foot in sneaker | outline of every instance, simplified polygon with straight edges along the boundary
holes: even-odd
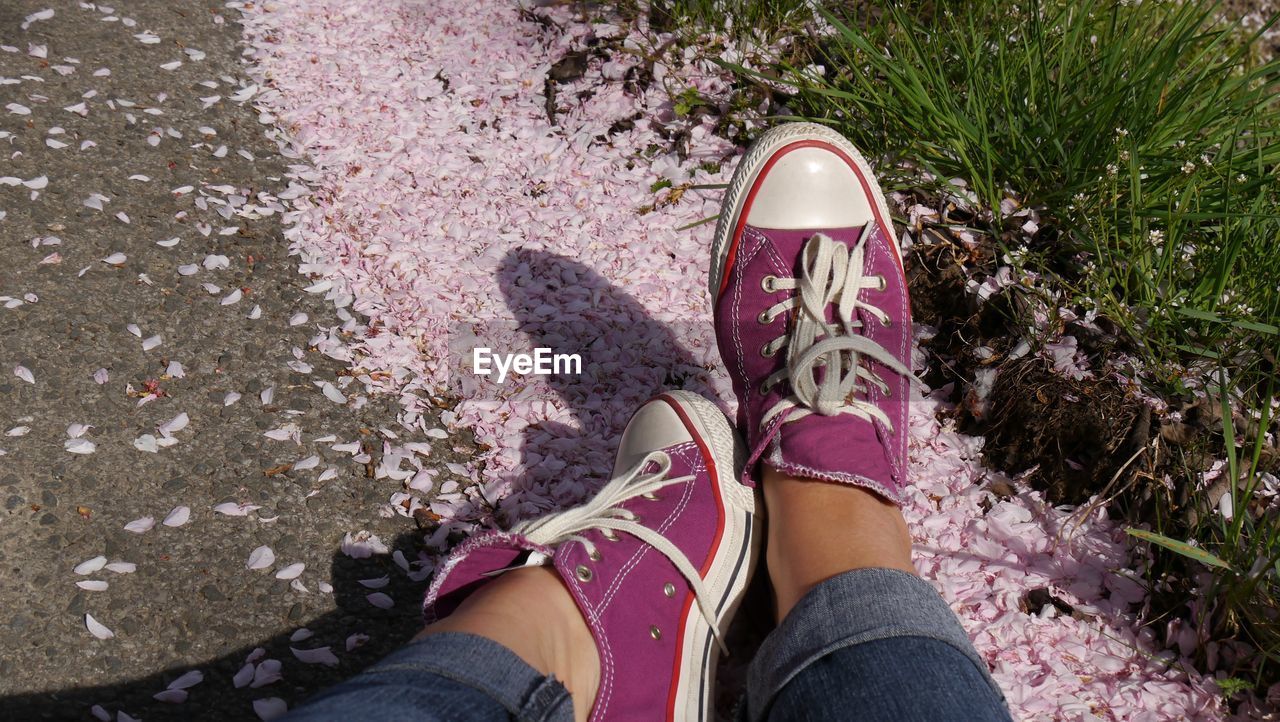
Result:
[[[428,622],[447,616],[470,594],[501,572],[524,566],[550,565],[573,598],[595,640],[600,662],[599,684],[590,720],[708,720],[714,716],[712,685],[726,630],[743,594],[755,562],[760,537],[753,492],[737,482],[745,452],[728,420],[711,402],[688,392],[668,392],[647,403],[634,415],[622,438],[613,477],[587,504],[516,525],[508,532],[490,532],[464,542],[440,567],[427,594],[424,609]]]
[[[719,347],[740,402],[739,427],[746,432],[749,454],[743,481],[752,484],[759,480],[759,461],[792,476],[858,485],[899,504],[906,479],[907,405],[910,382],[911,320],[903,263],[883,195],[865,160],[846,139],[826,127],[798,122],[771,129],[753,145],[738,166],[724,201],[712,251],[711,286]]]

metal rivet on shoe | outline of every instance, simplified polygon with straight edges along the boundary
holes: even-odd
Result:
[[[650,501],[657,501],[661,498],[659,495],[653,492],[643,493],[642,496],[643,498]]]
[[[606,540],[618,542],[619,538],[615,531],[608,529],[604,529],[601,533]]]
[[[676,590],[675,585],[669,582],[664,585],[663,590],[665,596],[669,597],[674,597]]]
[[[589,582],[593,576],[592,570],[584,565],[580,565],[575,568],[577,578],[583,582]]]
[[[757,319],[760,324],[768,324],[772,322],[773,318],[769,314],[767,308],[758,315]]]
[[[761,356],[768,358],[775,356],[777,352],[777,348],[771,348],[771,344],[767,343],[762,346],[760,352]]]
[[[660,640],[662,635],[661,630],[656,626],[650,626],[650,633],[651,637],[655,640]]]
[[[772,293],[776,291],[774,283],[777,279],[774,275],[767,275],[761,278],[761,287],[765,292]]]
[[[885,276],[881,275],[877,277],[879,281],[879,285],[877,290],[881,291],[885,291],[887,288],[887,281]]]
[[[601,560],[602,556],[598,549],[592,549],[588,554],[589,559],[597,562]]]

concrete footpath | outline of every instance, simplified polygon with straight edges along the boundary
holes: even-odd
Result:
[[[377,472],[385,442],[428,441],[393,427],[395,399],[365,396],[359,378],[309,344],[318,331],[354,323],[308,287],[280,232],[286,165],[251,104],[238,58],[239,25],[222,3],[137,0],[114,7],[61,0],[12,0],[0,4],[0,344],[0,716],[7,719],[255,719],[269,716],[375,660],[416,633],[426,568],[417,563],[421,532],[387,503],[403,484]],[[472,451],[462,441],[434,440],[433,464],[456,460]],[[341,545],[363,531],[404,555],[376,554],[378,543]]]

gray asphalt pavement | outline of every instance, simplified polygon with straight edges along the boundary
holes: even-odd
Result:
[[[137,0],[112,7],[61,0],[8,0],[0,8],[0,365],[0,719],[89,719],[93,713],[141,718],[256,719],[253,701],[277,697],[292,706],[319,688],[358,670],[416,633],[422,587],[387,553],[356,559],[338,549],[346,533],[369,532],[416,561],[422,533],[386,503],[402,483],[378,474],[384,442],[429,441],[394,425],[396,400],[365,394],[360,380],[309,344],[318,331],[345,324],[332,303],[312,292],[280,232],[286,164],[249,101],[238,57],[239,25],[222,3]],[[470,453],[465,441],[435,441],[431,461],[440,466]],[[275,560],[259,569],[246,568],[258,548],[269,547]],[[236,686],[248,658],[257,682]]]

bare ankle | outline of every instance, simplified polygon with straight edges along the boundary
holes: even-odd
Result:
[[[461,632],[479,635],[504,645],[541,673],[555,676],[569,691],[573,699],[576,720],[585,720],[589,715],[599,685],[600,663],[594,639],[569,592],[550,568],[532,567],[508,572],[478,590],[450,616],[424,629],[418,637],[444,632]]]
[[[769,518],[767,562],[775,594],[777,617],[780,621],[811,588],[843,572],[861,568],[890,568],[915,573],[911,558],[911,539],[901,512],[895,505],[860,487],[789,477],[766,466],[763,487]]]

